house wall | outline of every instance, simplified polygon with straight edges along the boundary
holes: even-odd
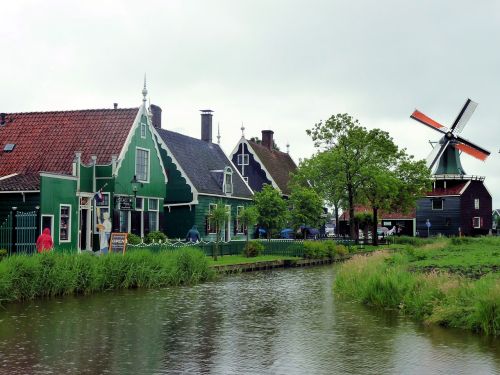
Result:
[[[492,227],[492,218],[491,214],[492,210],[492,200],[491,196],[485,187],[483,181],[471,181],[471,183],[462,195],[461,202],[461,222],[462,230],[465,235],[486,235]],[[473,217],[481,217],[481,228],[473,228]],[[474,199],[479,198],[479,209],[476,211]]]
[[[272,185],[271,181],[267,179],[265,172],[260,165],[255,159],[253,154],[249,152],[248,147],[245,143],[240,143],[238,147],[238,151],[232,158],[233,163],[244,177],[248,177],[248,183],[253,191],[261,191],[264,184]],[[242,153],[242,148],[245,154],[249,154],[249,164],[243,167],[237,164],[238,160],[238,156],[237,155]]]
[[[419,199],[417,202],[416,219],[416,230],[419,236],[426,237],[427,235],[427,231],[426,220],[429,219],[431,226],[429,232],[431,236],[439,234],[450,236],[458,236],[462,223],[461,220],[461,211],[460,196],[442,196],[443,202],[443,210],[432,210],[432,198],[428,197]]]
[[[78,216],[79,212],[78,199],[76,195],[77,183],[75,179],[67,179],[51,177],[41,176],[40,185],[41,192],[40,197],[40,207],[41,215],[54,215],[53,220],[54,232],[52,235],[54,242],[54,246],[63,249],[77,249],[79,220]],[[59,237],[61,220],[60,209],[60,204],[66,204],[71,206],[70,228],[69,231],[70,236],[69,241],[60,241]]]
[[[192,205],[191,207],[187,206],[183,206],[171,207],[170,210],[167,208],[165,208],[165,216],[164,231],[168,238],[172,239],[177,238],[183,239],[186,237],[188,230],[192,228],[193,225],[195,225],[195,214],[196,206]],[[203,235],[202,232],[205,228],[202,226],[198,226],[198,230],[200,231],[200,235]]]

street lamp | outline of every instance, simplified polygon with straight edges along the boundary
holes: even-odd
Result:
[[[135,174],[130,182],[132,186],[132,190],[134,195],[134,200],[136,197],[139,185],[139,181],[137,179]]]

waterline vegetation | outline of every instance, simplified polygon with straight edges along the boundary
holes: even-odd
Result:
[[[341,267],[335,280],[334,291],[340,297],[351,299],[379,308],[397,309],[427,324],[438,324],[444,326],[461,328],[496,336],[500,335],[500,276],[498,272],[500,239],[492,238],[457,240],[440,239],[433,243],[425,243],[420,247],[401,245],[392,253],[385,251],[377,252],[370,256],[356,256]],[[478,275],[474,272],[480,262],[483,270],[489,270]]]

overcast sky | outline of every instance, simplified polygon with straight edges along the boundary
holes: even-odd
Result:
[[[452,123],[468,96],[480,104],[461,135],[493,153],[485,163],[463,154],[462,163],[467,174],[486,175],[486,185],[492,194],[495,208],[500,208],[500,24],[500,1],[355,1],[189,0],[169,1],[23,1],[2,2],[0,28],[0,112],[10,112],[102,108],[111,108],[115,101],[122,107],[140,106],[143,76],[146,71],[151,102],[163,108],[163,127],[197,137],[201,136],[199,109],[214,109],[214,124],[220,123],[223,150],[230,153],[241,135],[240,126],[244,123],[247,137],[259,136],[262,129],[274,129],[276,143],[284,150],[288,140],[294,160],[309,157],[315,150],[304,130],[336,113],[350,113],[368,128],[378,127],[391,133],[396,142],[418,158],[425,158],[431,150],[427,140],[438,140],[438,133],[410,119],[415,107],[446,126]]]

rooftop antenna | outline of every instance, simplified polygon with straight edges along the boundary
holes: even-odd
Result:
[[[217,142],[220,146],[220,137],[221,139],[220,132],[220,125],[218,121],[218,134],[217,136],[218,142]]]
[[[243,121],[241,127],[242,134],[242,138],[245,138],[244,132],[245,130],[245,126],[244,128]]]
[[[146,97],[148,93],[146,86],[146,72],[144,75],[144,86],[142,91],[143,99],[144,104],[145,104],[147,100]]]

